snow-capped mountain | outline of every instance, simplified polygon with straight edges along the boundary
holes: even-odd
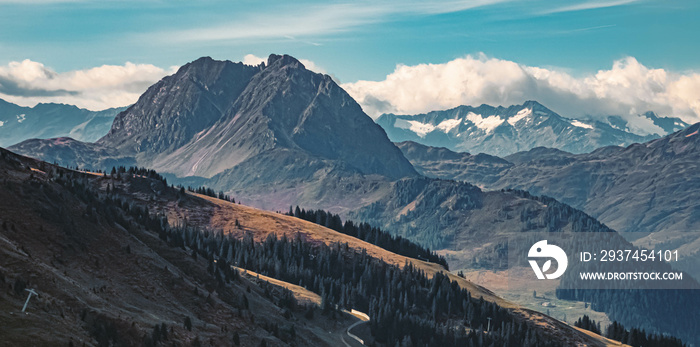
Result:
[[[383,114],[375,121],[384,128],[391,140],[395,142],[412,141],[431,146],[444,147],[459,152],[484,153],[500,156],[504,156],[541,146],[555,148],[574,153],[589,152],[601,147],[613,145],[624,146],[634,143],[648,141],[684,128],[689,125],[677,118],[660,117],[651,111],[630,120],[617,116],[608,117],[605,121],[565,118],[535,101],[528,101],[521,105],[516,105],[505,108],[482,105],[478,107],[460,106],[449,110],[437,111],[416,115],[405,115]]]
[[[640,135],[653,135],[664,136],[681,130],[691,125],[678,118],[672,117],[660,117],[654,112],[650,111],[643,114],[638,115],[631,120],[629,120],[619,116],[607,116],[606,123],[616,129],[622,130]]]

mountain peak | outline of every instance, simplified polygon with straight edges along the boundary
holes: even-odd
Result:
[[[201,57],[190,63],[193,64],[204,64],[212,62],[215,62],[215,60],[209,56],[205,56]]]
[[[298,68],[306,68],[300,61],[293,57],[285,54],[283,55],[271,54],[268,58],[267,65],[269,67],[283,67],[288,66]]]
[[[231,61],[221,61],[215,60],[212,58],[208,56],[204,56],[199,58],[184,65],[178,70],[178,74],[182,71],[186,71],[192,68],[200,67],[209,66],[221,63],[229,62]]]
[[[526,108],[530,109],[534,112],[538,111],[543,112],[549,115],[549,116],[553,116],[554,115],[560,118],[561,118],[561,116],[544,105],[534,100],[529,100],[525,102],[524,102],[522,106],[522,108]]]
[[[369,175],[375,174],[395,179],[416,175],[415,171],[397,147],[390,142],[385,132],[366,115],[352,97],[327,76],[306,69],[300,61],[288,55],[271,54],[266,64],[255,66],[203,57],[184,65],[175,74],[165,77],[149,88],[134,105],[117,115],[108,133],[96,143],[114,150],[124,157],[135,158],[143,165],[182,177],[194,175],[209,178],[216,175],[240,185],[242,176],[254,177],[274,162],[285,161],[286,168],[304,170],[304,177],[312,177],[315,171],[309,169],[330,171],[341,167],[344,175],[353,175],[358,172]],[[274,172],[265,183],[293,177]]]
[[[534,100],[528,100],[523,103],[523,107],[527,107],[540,106],[544,107],[543,105],[538,102]]]

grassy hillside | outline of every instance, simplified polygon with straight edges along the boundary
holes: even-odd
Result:
[[[333,346],[342,345],[343,330],[356,319],[341,316],[332,321],[318,317],[311,320],[305,319],[303,306],[288,313],[277,305],[284,292],[270,289],[265,282],[251,281],[245,276],[232,279],[225,288],[218,287],[215,278],[207,273],[207,259],[193,259],[187,251],[170,247],[135,219],[118,222],[116,216],[85,203],[80,195],[50,179],[51,165],[17,157],[0,149],[0,304],[1,346],[36,345],[40,346],[73,345],[115,345],[119,346],[150,345],[155,344],[154,326],[166,327],[166,334],[157,334],[162,344],[189,345],[234,345],[235,335],[242,346],[257,346],[264,341],[269,346],[282,346],[292,342],[303,345]],[[26,298],[25,288],[35,289],[40,295],[31,299],[26,314],[20,312]],[[84,175],[86,184],[102,184],[111,180],[100,177]],[[191,330],[186,328],[185,320],[191,321]],[[293,329],[294,337],[287,333]]]

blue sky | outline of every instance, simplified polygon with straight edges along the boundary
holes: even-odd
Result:
[[[107,65],[123,66],[126,62],[153,65],[168,73],[171,68],[203,56],[240,61],[247,54],[264,57],[271,53],[285,53],[312,61],[322,70],[331,74],[344,84],[361,80],[382,81],[394,72],[398,65],[443,64],[466,56],[495,58],[531,67],[551,69],[578,78],[594,75],[599,70],[611,69],[615,62],[632,56],[643,67],[687,75],[700,70],[700,46],[695,38],[700,31],[700,2],[688,0],[586,0],[564,1],[539,0],[405,1],[296,2],[280,1],[136,1],[0,0],[0,67],[28,59],[57,74]]]
[[[441,63],[468,54],[483,52],[488,55],[529,65],[564,67],[584,72],[610,67],[612,60],[632,55],[646,65],[675,70],[698,69],[700,48],[695,37],[700,33],[700,4],[696,1],[605,1],[534,1],[375,2],[347,2],[171,1],[0,1],[0,62],[28,59],[41,62],[60,72],[105,64],[148,63],[163,67],[179,65],[205,55],[221,59],[239,60],[247,53],[263,56],[273,52],[287,53],[314,61],[345,82],[361,79],[378,79],[391,72],[396,64]]]

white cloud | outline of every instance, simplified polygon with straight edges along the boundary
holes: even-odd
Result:
[[[22,105],[32,106],[40,102],[54,102],[71,104],[88,109],[97,110],[128,105],[135,102],[142,93],[151,85],[166,75],[175,72],[175,66],[167,70],[148,64],[135,64],[128,62],[123,65],[105,65],[88,69],[58,73],[38,62],[27,60],[20,62],[11,62],[5,66],[0,66],[0,98]]]
[[[677,116],[688,122],[700,122],[700,73],[677,73],[659,69],[648,68],[631,56],[614,62],[612,68],[576,78],[562,69],[527,66],[512,61],[490,58],[482,54],[456,59],[442,64],[423,64],[412,66],[400,65],[382,81],[360,81],[341,85],[363,106],[365,111],[373,117],[383,113],[413,114],[465,105],[489,104],[506,106],[521,103],[527,100],[536,100],[565,116],[574,117],[617,115],[627,117],[650,110],[665,116]]]
[[[245,55],[242,61],[244,64],[252,66],[257,66],[261,64],[262,63],[266,62],[266,59],[261,57],[256,56],[252,54],[248,54],[246,55]]]

